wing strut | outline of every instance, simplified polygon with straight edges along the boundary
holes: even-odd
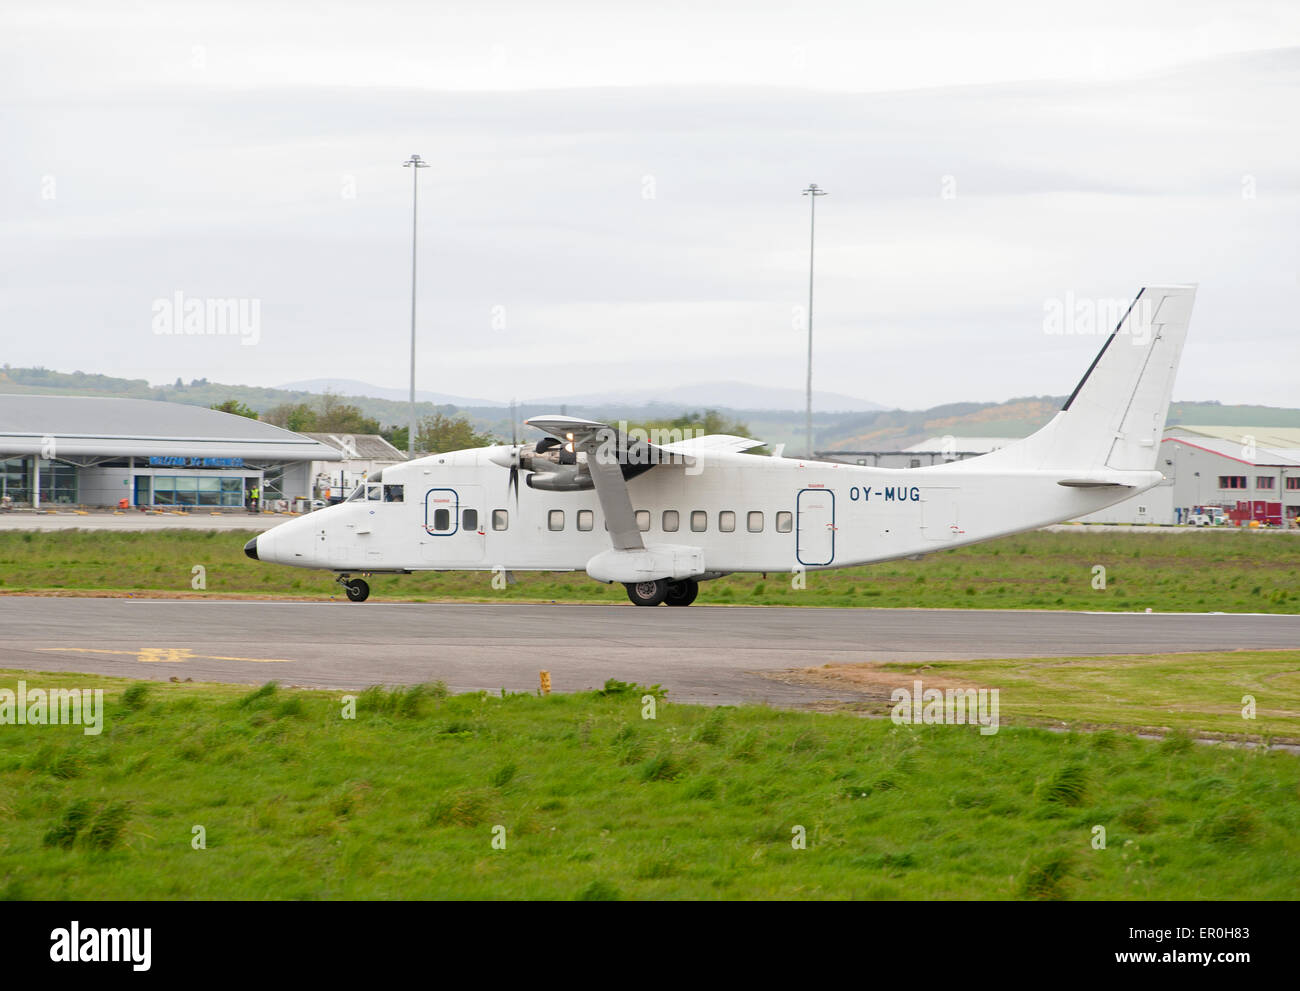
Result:
[[[613,428],[604,423],[563,416],[550,416],[530,419],[527,423],[573,445],[574,452],[584,452],[587,457],[587,468],[591,475],[609,531],[612,545],[616,550],[643,550],[644,545],[636,520],[622,466],[617,461],[617,445],[605,442],[614,438]]]

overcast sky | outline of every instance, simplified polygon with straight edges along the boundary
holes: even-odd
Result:
[[[263,385],[330,376],[404,386],[408,369],[412,152],[431,162],[420,174],[419,388],[499,400],[725,379],[803,388],[808,267],[808,182],[830,190],[818,204],[815,386],[905,408],[1070,391],[1101,342],[1097,336],[1046,334],[1046,308],[1130,298],[1143,284],[1196,282],[1201,286],[1175,398],[1297,405],[1297,303],[1300,299],[1300,5],[1273,3],[965,3],[523,3],[71,3],[49,0],[0,11],[0,361],[172,381],[176,376]],[[229,336],[157,334],[158,306],[176,295],[258,301],[257,344]]]

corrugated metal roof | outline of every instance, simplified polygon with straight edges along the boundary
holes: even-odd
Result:
[[[370,434],[356,434],[305,432],[301,435],[311,438],[338,450],[346,459],[375,460],[398,462],[406,460],[406,455],[397,449],[380,435]]]
[[[1300,427],[1263,427],[1243,425],[1216,426],[1176,424],[1167,428],[1166,436],[1199,436],[1205,438],[1234,442],[1239,445],[1244,445],[1247,438],[1252,438],[1256,448],[1267,448],[1280,451],[1300,449]]]
[[[43,453],[49,437],[54,439],[56,456],[191,456],[236,457],[274,461],[341,460],[337,450],[318,441],[263,422],[202,407],[183,404],[126,398],[0,394],[0,457]]]
[[[1242,441],[1243,434],[1239,432],[1234,439],[1222,439],[1204,436],[1169,436],[1165,438],[1166,442],[1184,444],[1236,460],[1245,464],[1262,467],[1277,466],[1287,467],[1300,465],[1300,449],[1278,449],[1261,446],[1257,443],[1252,454],[1248,449],[1246,443]]]

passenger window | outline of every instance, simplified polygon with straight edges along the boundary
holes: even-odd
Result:
[[[594,514],[592,510],[579,510],[577,516],[577,529],[580,531],[591,531],[594,526]]]
[[[565,522],[564,517],[565,515],[563,510],[550,510],[548,516],[548,528],[552,531],[563,531]]]
[[[776,528],[778,532],[785,533],[791,532],[792,528],[792,513],[789,511],[781,511],[776,514]]]
[[[764,514],[760,511],[749,511],[747,518],[747,523],[748,531],[752,533],[758,533],[763,531],[764,527]]]
[[[679,516],[678,511],[672,510],[665,510],[662,515],[662,528],[664,532],[676,532],[679,527]]]
[[[404,500],[404,489],[403,485],[398,484],[394,485],[384,485],[384,501],[394,503],[402,503]]]
[[[650,512],[647,510],[639,510],[635,512],[636,524],[640,532],[648,532],[650,529]]]
[[[492,523],[494,531],[505,531],[508,527],[508,511],[503,509],[493,510],[492,517]]]
[[[707,512],[700,510],[691,512],[691,530],[694,532],[704,532],[707,528]]]
[[[434,522],[433,529],[436,531],[445,531],[450,529],[450,511],[445,508],[435,509],[434,516]]]
[[[736,517],[734,511],[719,511],[719,530],[723,532],[734,532],[736,525]]]
[[[464,509],[462,517],[462,528],[468,531],[476,531],[478,528],[478,515],[476,509]]]

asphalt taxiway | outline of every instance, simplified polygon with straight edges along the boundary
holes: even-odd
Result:
[[[548,670],[557,692],[598,688],[608,679],[663,685],[673,700],[725,704],[753,701],[795,706],[835,697],[853,700],[856,693],[775,680],[773,673],[834,662],[899,661],[1300,648],[1300,615],[1086,613],[1082,612],[741,607],[637,608],[629,605],[433,604],[66,598],[0,596],[0,668],[88,672],[165,681],[171,678],[255,684],[271,680],[303,686],[354,690],[369,685],[443,681],[454,691],[535,690],[540,670]]]

